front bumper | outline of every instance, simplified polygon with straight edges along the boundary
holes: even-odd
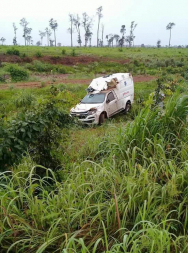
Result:
[[[89,115],[88,112],[72,112],[71,111],[70,116],[76,118],[81,122],[85,124],[98,124],[98,115],[96,113],[94,114]]]

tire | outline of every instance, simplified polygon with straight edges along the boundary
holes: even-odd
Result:
[[[105,121],[105,114],[103,113],[102,112],[99,118],[99,125],[102,125]]]
[[[125,110],[125,114],[127,114],[131,109],[131,102],[127,102],[126,105]]]

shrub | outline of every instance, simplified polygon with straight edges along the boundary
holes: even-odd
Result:
[[[119,52],[123,52],[123,49],[121,48],[118,49]]]
[[[27,57],[26,53],[24,53],[20,56],[24,58]]]
[[[35,53],[35,55],[37,58],[41,58],[42,57],[42,53],[39,51]]]
[[[28,72],[17,65],[13,65],[11,64],[7,66],[6,69],[10,74],[11,78],[11,81],[15,81],[15,82],[27,80],[29,77],[29,76]]]
[[[188,80],[188,72],[185,72],[184,75],[185,80]]]
[[[71,56],[75,57],[76,56],[76,52],[75,49],[72,49],[71,54]]]
[[[10,50],[9,48],[6,52],[6,54],[11,55],[15,55],[19,56],[20,55],[20,51],[18,49],[12,48]]]
[[[22,92],[21,94],[19,93],[17,98],[14,101],[14,103],[17,108],[21,107],[25,107],[25,108],[31,105],[34,100],[35,102],[35,96],[33,94],[26,92]]]
[[[67,74],[68,72],[66,68],[62,66],[60,66],[56,69],[58,73],[63,74]]]
[[[12,119],[6,123],[0,122],[0,168],[5,170],[9,166],[10,166],[19,161],[22,156],[27,150],[32,151],[33,156],[37,163],[49,167],[54,168],[58,165],[58,161],[56,158],[56,152],[52,152],[54,148],[57,152],[58,145],[58,141],[61,134],[60,127],[64,127],[68,126],[71,120],[68,114],[58,109],[55,103],[55,100],[51,100],[46,103],[39,108],[35,108],[35,110],[31,111],[27,111],[23,114],[24,113],[20,113],[13,119]]]
[[[53,65],[46,63],[36,60],[32,62],[34,63],[30,65],[26,65],[28,66],[28,69],[33,70],[39,72],[50,72],[54,67]]]
[[[62,55],[65,55],[66,54],[66,50],[64,49],[62,49]]]
[[[0,83],[4,83],[6,80],[5,75],[0,75]]]

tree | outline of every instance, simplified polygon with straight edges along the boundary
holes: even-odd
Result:
[[[99,44],[99,31],[100,21],[103,16],[102,13],[103,7],[101,6],[98,8],[97,9],[98,22],[97,35],[97,48]]]
[[[51,34],[51,30],[47,27],[46,26],[45,33],[46,31],[47,41],[47,45],[49,46],[50,37],[52,33]]]
[[[16,32],[18,28],[16,27],[15,23],[13,23],[14,35],[13,41],[13,45],[17,45],[17,36]]]
[[[108,45],[109,47],[109,38],[108,37],[110,36],[106,35],[106,37]]]
[[[4,43],[6,39],[3,37],[2,36],[0,40],[2,43],[3,46],[3,42]]]
[[[138,25],[134,23],[136,22],[134,21],[131,22],[130,31],[130,33],[126,38],[125,40],[129,45],[130,48],[132,46],[132,42],[134,46],[134,42],[135,36],[134,35],[134,31],[137,26]]]
[[[136,22],[134,21],[131,22],[130,32],[131,42],[130,46],[131,46],[133,41],[133,45],[134,47],[134,42],[135,36],[134,35],[134,31],[137,26],[138,25],[134,23]]]
[[[31,45],[32,36],[28,35],[27,34],[26,39],[27,45]]]
[[[52,18],[51,18],[49,22],[49,24],[51,28],[54,32],[54,37],[55,45],[56,47],[56,35],[55,31],[57,30],[58,25],[57,21]]]
[[[54,44],[54,42],[55,41],[50,39],[50,46],[54,46],[53,42]]]
[[[81,46],[82,42],[80,32],[80,19],[78,14],[77,17],[76,16],[73,20],[73,22],[78,34],[78,38],[77,41],[81,48]]]
[[[92,21],[92,17],[91,19],[85,11],[82,15],[83,15],[82,27],[83,25],[85,32],[85,47],[87,47],[87,45],[89,38],[92,34],[91,29],[93,24],[92,23],[93,19]]]
[[[73,29],[74,23],[74,15],[73,14],[69,14],[70,27],[68,29],[69,34],[70,32],[71,38],[71,47],[73,47],[73,37],[74,27]]]
[[[108,44],[109,48],[111,45],[113,48],[113,44],[114,36],[113,34],[108,34],[110,35],[106,35],[106,37]]]
[[[41,42],[39,41],[35,44],[38,46],[42,45],[41,44]]]
[[[161,40],[158,40],[157,43],[157,48],[160,48],[161,46]]]
[[[25,45],[26,47],[26,43],[28,39],[27,37],[31,35],[30,34],[32,30],[32,28],[29,28],[27,27],[29,23],[27,22],[25,18],[23,18],[20,20],[20,24],[23,28],[23,36],[25,40]]]
[[[125,25],[122,25],[120,31],[120,32],[122,35],[121,39],[119,40],[119,44],[122,48],[123,47],[125,40],[125,36],[124,36],[126,32],[126,28]]]
[[[45,38],[46,32],[39,31],[39,34],[41,38],[41,45],[42,47],[42,42],[44,36]]]
[[[169,47],[172,45],[170,44],[171,42],[171,31],[172,29],[175,25],[175,23],[171,22],[166,26],[167,31],[168,30],[170,30],[169,44]]]
[[[130,48],[133,40],[133,37],[129,35],[130,36],[126,36],[125,40],[129,45]]]
[[[117,48],[118,44],[120,37],[120,36],[116,34],[115,33],[114,38],[116,42],[116,46]]]

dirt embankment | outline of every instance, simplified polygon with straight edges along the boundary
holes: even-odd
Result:
[[[68,75],[66,74],[61,74],[59,75],[51,76],[49,75],[48,77],[54,80],[53,82],[49,80],[48,81],[44,81],[44,86],[48,86],[49,85],[62,83],[63,84],[87,84],[89,85],[92,80],[90,79],[68,79]],[[41,81],[39,82],[26,82],[12,83],[11,85],[15,88],[41,88]],[[148,82],[155,79],[155,77],[154,76],[138,75],[136,76],[134,76],[134,81],[135,83],[144,82]],[[6,84],[2,84],[1,86],[0,84],[0,89],[8,89],[10,85]]]
[[[124,64],[129,62],[129,59],[121,59],[123,60],[116,59],[112,59],[104,57],[90,56],[74,56],[76,57],[70,56],[46,56],[38,57],[38,58],[34,56],[32,57],[22,57],[14,55],[10,55],[0,54],[0,62],[20,63],[30,63],[34,60],[39,60],[47,63],[54,64],[60,64],[70,66],[78,64],[87,64],[95,62],[115,62],[119,63]]]

